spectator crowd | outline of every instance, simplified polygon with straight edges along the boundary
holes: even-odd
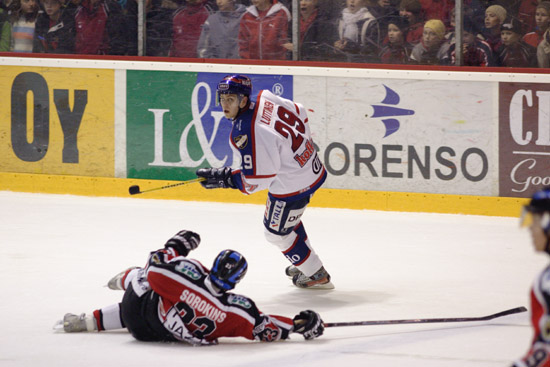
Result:
[[[298,0],[298,39],[299,60],[313,61],[397,64],[455,65],[456,56],[454,0]],[[145,0],[144,56],[164,57],[244,59],[267,60],[291,60],[294,49],[292,27],[292,0]],[[0,52],[15,52],[96,55],[138,55],[138,0],[0,0]],[[463,66],[550,67],[550,0],[463,0],[462,52]]]

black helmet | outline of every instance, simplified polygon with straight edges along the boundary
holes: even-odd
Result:
[[[521,221],[522,226],[527,226],[531,224],[532,220],[532,215],[537,214],[542,215],[541,225],[546,234],[550,237],[550,185],[536,192],[535,193],[529,203],[530,204],[525,205],[523,211]]]
[[[236,251],[230,250],[225,250],[220,252],[214,261],[209,277],[216,286],[225,291],[233,289],[239,281],[243,278],[247,271],[247,262],[243,255],[242,255]]]

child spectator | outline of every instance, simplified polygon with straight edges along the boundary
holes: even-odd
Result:
[[[371,5],[367,5],[367,8],[377,21],[379,29],[379,37],[380,41],[386,38],[386,34],[388,29],[388,19],[399,14],[399,9],[395,6],[393,6],[390,0],[370,0]]]
[[[543,1],[537,5],[534,18],[536,26],[534,31],[528,33],[524,36],[522,40],[526,43],[536,48],[543,38],[544,34],[549,27],[550,23],[550,1]]]
[[[36,24],[33,48],[33,53],[46,53],[69,54],[74,52],[75,33],[74,22],[74,14],[68,11],[64,12],[61,0],[42,0],[44,11],[39,13]]]
[[[169,56],[175,57],[197,58],[197,48],[201,32],[202,26],[210,14],[210,8],[206,6],[207,0],[187,0],[186,4],[178,9],[174,14],[173,21],[172,44],[170,51]]]
[[[8,17],[7,9],[0,7],[0,52],[6,52],[10,51],[11,39],[11,26],[9,22]]]
[[[236,4],[235,0],[217,0],[218,11],[210,15],[203,25],[197,48],[198,57],[205,58],[212,58],[239,59],[238,37],[240,21],[246,10],[245,6],[241,4]]]
[[[537,48],[537,62],[539,68],[550,68],[550,27],[545,33],[542,40],[539,44]]]
[[[421,42],[414,47],[411,54],[411,62],[426,65],[438,65],[448,52],[449,44],[445,39],[445,26],[441,20],[437,19],[431,19],[424,24],[423,35]]]
[[[522,41],[521,42],[522,30],[520,22],[514,18],[509,18],[501,25],[502,45],[498,51],[496,57],[498,66],[511,67],[537,67],[536,53],[536,49]]]
[[[242,59],[257,59],[280,60],[287,59],[288,50],[284,46],[289,40],[288,29],[291,18],[290,12],[286,7],[274,0],[251,0],[252,5],[248,7],[241,20],[239,31],[239,53]]]
[[[404,18],[397,16],[393,16],[388,21],[387,41],[385,45],[382,49],[379,56],[380,58],[380,62],[384,64],[405,64],[409,63],[410,55],[412,50],[412,46],[406,40],[408,25],[408,21]]]
[[[76,54],[103,55],[122,55],[126,54],[128,43],[128,36],[126,32],[126,23],[120,6],[115,0],[83,0],[77,7],[75,15],[75,26],[76,30],[75,51]]]
[[[422,37],[424,20],[421,6],[419,0],[401,0],[399,11],[399,15],[407,19],[409,26],[406,41],[413,46],[421,42]]]
[[[36,0],[15,0],[10,5],[11,15],[10,13],[12,32],[11,47],[11,51],[16,52],[32,52],[35,29],[35,25],[38,14],[39,8]]]
[[[479,31],[478,27],[471,18],[463,18],[463,43],[462,47],[463,63],[464,66],[479,66],[481,67],[494,66],[493,56],[489,44],[478,38]],[[442,61],[442,64],[455,65],[456,61],[455,49],[456,45],[453,39],[453,42],[450,47],[446,56]]]
[[[342,12],[342,16],[339,21],[338,28],[339,39],[334,44],[335,48],[341,51],[347,55],[347,61],[356,62],[363,62],[368,61],[379,53],[379,28],[378,23],[375,18],[366,7],[366,0],[347,0],[347,5]]]
[[[318,0],[300,0],[300,26],[299,30],[300,38],[300,60],[309,61],[328,61],[333,60],[335,56],[333,52],[332,46],[336,39],[336,27],[326,13],[322,13],[318,6]],[[284,46],[291,52],[293,48],[293,43],[288,43]]]
[[[501,25],[505,20],[507,16],[507,12],[502,6],[498,5],[492,5],[487,8],[485,12],[485,18],[484,23],[485,27],[483,31],[483,35],[484,39],[490,46],[494,55],[500,47],[502,43],[501,34]]]

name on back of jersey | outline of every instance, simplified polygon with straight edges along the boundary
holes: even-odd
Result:
[[[204,314],[208,318],[216,322],[223,322],[227,316],[227,314],[211,303],[204,299],[199,295],[187,289],[185,289],[180,296],[180,301],[185,303],[195,311]]]
[[[265,100],[263,109],[262,110],[262,114],[259,121],[267,125],[270,125],[275,105],[275,104],[269,101],[270,100]]]

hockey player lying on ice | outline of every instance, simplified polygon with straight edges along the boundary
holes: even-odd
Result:
[[[247,261],[239,252],[224,249],[216,258],[210,271],[196,260],[187,258],[188,253],[199,245],[201,236],[191,231],[182,230],[168,240],[163,249],[152,252],[144,268],[130,268],[117,275],[109,281],[108,288],[116,290],[126,290],[121,303],[95,310],[92,314],[67,314],[56,325],[56,329],[62,329],[66,332],[99,331],[127,328],[136,339],[142,341],[164,341],[168,342],[181,341],[197,345],[216,344],[219,337],[244,337],[251,340],[272,341],[289,338],[291,333],[300,333],[307,340],[321,336],[324,330],[323,322],[317,313],[310,310],[302,311],[292,319],[287,317],[262,313],[250,298],[230,292],[247,272]]]

